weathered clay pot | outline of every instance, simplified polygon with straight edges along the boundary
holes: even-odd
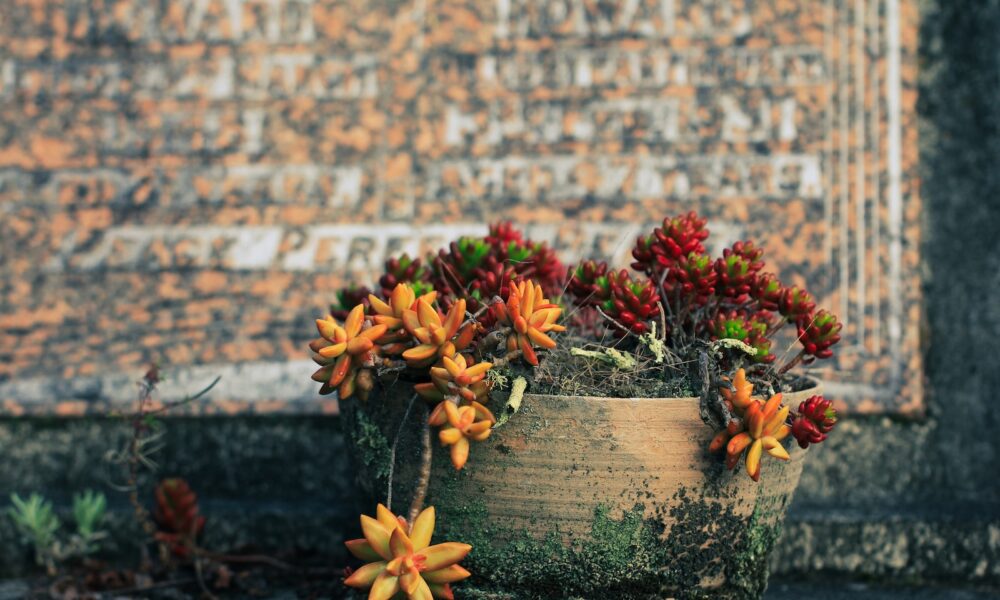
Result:
[[[448,452],[436,445],[428,502],[437,508],[440,538],[471,543],[475,549],[464,563],[475,574],[471,584],[463,584],[463,593],[496,598],[655,598],[678,597],[755,598],[763,594],[768,574],[767,559],[801,474],[804,452],[791,442],[791,460],[784,462],[764,456],[760,481],[755,484],[742,469],[726,471],[719,458],[706,452],[713,432],[700,420],[697,398],[599,398],[526,394],[519,411],[484,443],[474,444],[466,468],[457,473],[448,460]],[[373,397],[366,405],[344,402],[345,424],[358,459],[360,480],[378,500],[384,501],[389,449],[409,397],[405,385],[397,392]],[[419,406],[397,444],[393,508],[404,515],[416,477],[420,443],[417,431],[426,412]],[[821,390],[817,386],[784,396],[791,407]]]

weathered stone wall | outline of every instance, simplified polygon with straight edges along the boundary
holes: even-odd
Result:
[[[180,0],[164,3],[129,0],[12,0],[3,6],[0,64],[0,400],[9,414],[98,414],[130,398],[125,382],[151,360],[160,360],[192,388],[216,373],[225,375],[204,412],[334,411],[307,388],[309,324],[346,281],[370,282],[388,253],[432,250],[458,234],[483,231],[486,220],[510,218],[562,249],[564,258],[612,254],[623,260],[635,234],[667,215],[695,208],[708,217],[720,243],[753,236],[785,281],[808,286],[846,324],[838,362],[825,372],[833,398],[859,412],[919,414],[922,409],[919,342],[919,213],[915,111],[917,13],[914,0],[751,2],[740,0],[645,0],[597,4],[564,0],[367,1],[353,0]],[[61,344],[72,348],[53,361],[48,352]]]
[[[921,422],[901,422],[885,418],[852,420],[807,466],[783,549],[772,566],[794,577],[843,573],[895,581],[948,579],[960,582],[1000,582],[1000,438],[995,433],[1000,422],[993,397],[1000,384],[1000,372],[991,365],[1000,348],[1000,304],[994,300],[1000,271],[1000,179],[993,165],[1000,147],[1000,108],[993,96],[1000,82],[1000,2],[955,2],[939,0],[922,4],[920,113],[921,117],[921,169],[924,203],[924,288],[926,303],[925,341],[928,418]]]

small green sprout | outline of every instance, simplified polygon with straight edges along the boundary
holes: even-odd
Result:
[[[89,490],[81,494],[74,494],[72,512],[77,531],[64,539],[58,534],[62,524],[54,511],[51,503],[38,493],[33,493],[25,500],[15,493],[10,496],[12,506],[6,511],[16,525],[22,536],[34,549],[36,564],[45,567],[49,574],[55,575],[59,563],[73,557],[89,555],[99,550],[98,542],[108,535],[99,529],[106,510],[106,497],[102,494]]]
[[[74,519],[77,524],[78,532],[83,535],[88,535],[96,532],[96,527],[103,518],[106,508],[107,503],[104,495],[87,489],[84,493],[74,495],[73,500],[73,511]]]
[[[15,522],[22,534],[32,542],[36,548],[49,546],[53,542],[56,532],[60,526],[60,521],[53,511],[51,503],[36,493],[32,493],[27,500],[21,498],[18,494],[14,493],[10,498],[13,506],[8,509],[8,513]]]

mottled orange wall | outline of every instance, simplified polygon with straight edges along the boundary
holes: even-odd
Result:
[[[224,374],[209,410],[335,410],[314,398],[304,346],[311,322],[345,281],[367,281],[387,254],[433,248],[458,233],[482,231],[485,221],[510,217],[563,249],[566,258],[627,251],[621,242],[668,213],[695,208],[708,216],[719,241],[758,236],[787,282],[807,282],[847,325],[840,362],[829,372],[831,394],[861,411],[919,412],[921,404],[915,101],[917,15],[914,0],[647,0],[607,2],[502,0],[438,1],[286,0],[7,0],[0,25],[0,400],[12,412],[92,412],[129,398],[132,380],[148,360],[160,359],[176,373],[167,396]]]

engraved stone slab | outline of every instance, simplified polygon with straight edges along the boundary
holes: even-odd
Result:
[[[633,239],[666,215],[696,209],[708,217],[718,245],[753,236],[786,282],[805,284],[846,324],[839,359],[821,371],[829,395],[854,412],[921,414],[919,204],[916,146],[916,2],[912,0],[810,0],[799,2],[724,0],[449,0],[434,3],[345,0],[179,0],[170,3],[112,0],[95,7],[81,0],[14,0],[0,24],[0,404],[13,413],[71,414],[105,411],[130,397],[119,388],[149,360],[160,360],[193,388],[212,371],[226,376],[199,412],[335,411],[291,379],[304,368],[311,318],[325,310],[336,289],[350,281],[370,282],[386,255],[432,250],[457,235],[482,232],[491,219],[513,219],[562,250],[564,260],[607,255],[624,264]]]

